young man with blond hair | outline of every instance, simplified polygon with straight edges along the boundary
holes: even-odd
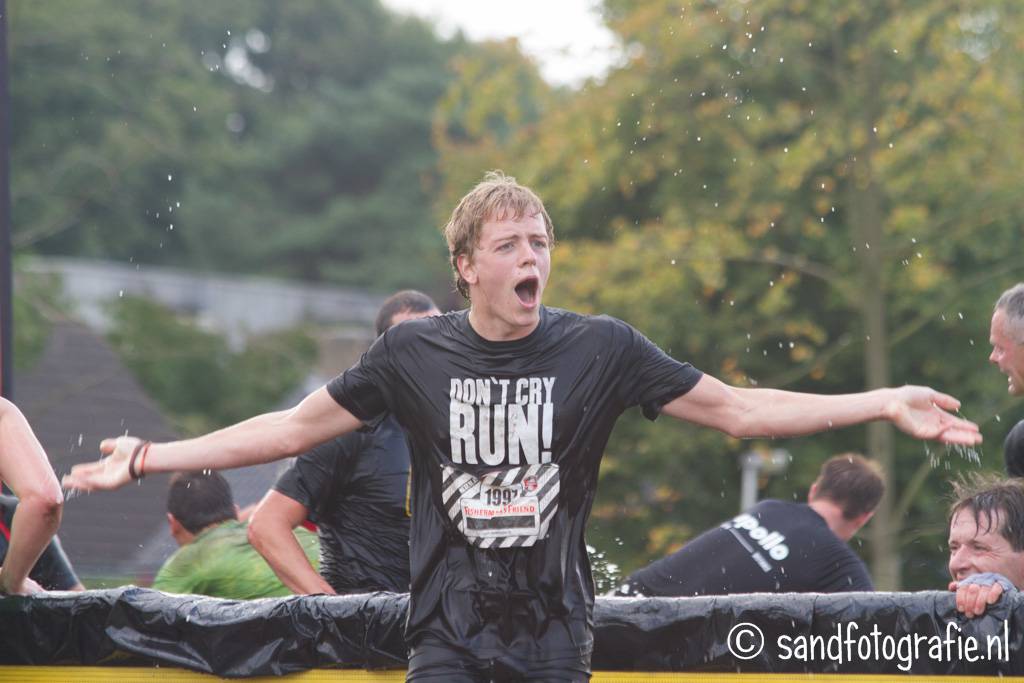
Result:
[[[515,680],[580,681],[589,679],[594,591],[583,537],[604,448],[618,415],[636,405],[652,420],[660,413],[742,437],[789,437],[885,418],[914,437],[971,445],[981,441],[976,425],[947,413],[960,405],[953,397],[919,386],[833,396],[730,387],[667,355],[626,323],[604,316],[585,316],[541,305],[549,274],[553,227],[539,197],[507,175],[491,173],[461,200],[445,229],[458,288],[470,299],[470,309],[404,323],[383,334],[358,363],[288,411],[266,414],[196,439],[155,445],[127,436],[102,443],[107,459],[74,468],[64,484],[83,490],[119,487],[148,472],[187,468],[228,468],[264,462],[296,454],[391,411],[410,437],[412,458],[411,595],[407,631],[411,652],[408,680]]]

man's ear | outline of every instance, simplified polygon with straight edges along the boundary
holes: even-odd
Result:
[[[816,480],[814,483],[812,483],[809,489],[807,498],[808,502],[815,500],[818,496],[818,485]]]
[[[456,257],[456,264],[460,275],[467,284],[477,284],[478,276],[473,260],[470,254],[466,253],[462,253]]]
[[[166,516],[172,535],[179,533],[185,529],[172,513],[168,512],[167,511]]]

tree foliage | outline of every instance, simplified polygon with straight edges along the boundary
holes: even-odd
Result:
[[[432,110],[450,81],[449,60],[468,47],[462,40],[440,41],[423,22],[393,15],[374,0],[286,3],[264,0],[243,3],[71,0],[42,3],[12,0],[10,6],[15,244],[23,250],[265,274],[358,285],[382,291],[408,285],[436,292],[444,286],[444,252],[431,216],[430,192],[437,182],[436,155],[430,140]]]
[[[31,369],[42,354],[54,319],[67,315],[67,305],[62,301],[61,290],[61,283],[55,278],[25,271],[15,264],[15,285],[18,291],[18,296],[13,298],[12,305],[14,369],[20,371]]]
[[[276,408],[310,371],[316,356],[316,343],[305,331],[298,329],[251,338],[242,351],[232,350],[223,336],[203,330],[194,322],[177,314],[158,304],[138,297],[124,297],[111,306],[112,328],[108,338],[145,390],[176,423],[184,434],[201,434]]]

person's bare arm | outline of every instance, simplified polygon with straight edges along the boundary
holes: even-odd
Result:
[[[197,438],[173,442],[153,444],[136,461],[136,474],[185,470],[226,469],[264,463],[301,453],[326,440],[357,429],[361,424],[360,420],[338,404],[323,387],[308,395],[298,406],[289,410],[267,413]],[[102,441],[100,450],[109,456],[96,462],[76,465],[62,481],[65,488],[87,491],[117,489],[132,480],[128,468],[131,455],[142,442],[137,438],[127,436]]]
[[[959,409],[959,400],[926,387],[908,386],[841,395],[817,395],[770,389],[753,389],[733,387],[705,374],[693,389],[665,405],[662,412],[675,418],[714,428],[736,437],[792,437],[878,420],[887,420],[906,433],[916,438],[936,440],[957,444],[972,445],[982,442],[977,425],[946,412]]]
[[[251,516],[248,529],[248,540],[264,558],[283,583],[296,594],[335,594],[334,589],[314,570],[293,531],[308,517],[308,509],[301,503],[275,490],[270,490],[265,495]]]
[[[27,578],[29,573],[59,527],[63,503],[63,494],[44,451],[25,418],[15,405],[5,399],[0,399],[0,476],[20,500],[12,522],[9,547],[0,572],[0,593],[30,593],[39,591],[39,585]]]

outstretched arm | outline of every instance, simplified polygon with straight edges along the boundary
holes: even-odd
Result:
[[[946,412],[959,409],[959,400],[926,387],[908,386],[841,395],[817,395],[769,389],[750,389],[733,387],[705,374],[693,389],[665,405],[662,412],[675,418],[711,427],[739,438],[798,436],[878,420],[887,420],[906,433],[916,438],[941,441],[955,444],[972,445],[982,442],[977,425]]]
[[[135,462],[136,474],[185,470],[226,469],[263,463],[301,453],[326,440],[357,429],[361,424],[360,420],[338,404],[323,387],[308,395],[298,406],[289,410],[264,414],[197,438],[167,443],[151,444]],[[63,480],[65,488],[87,491],[117,489],[130,481],[129,464],[132,453],[143,443],[134,436],[103,440],[99,449],[109,456],[96,462],[76,465]]]
[[[4,480],[19,499],[12,524],[9,546],[0,575],[0,594],[37,592],[41,588],[29,579],[28,575],[59,526],[63,502],[62,492],[45,453],[22,414],[14,404],[4,399],[0,399],[0,479]]]
[[[301,503],[275,490],[271,490],[266,493],[253,514],[248,527],[248,537],[251,543],[264,558],[285,586],[297,594],[335,594],[333,588],[318,574],[309,561],[293,531],[308,516],[308,509]]]

